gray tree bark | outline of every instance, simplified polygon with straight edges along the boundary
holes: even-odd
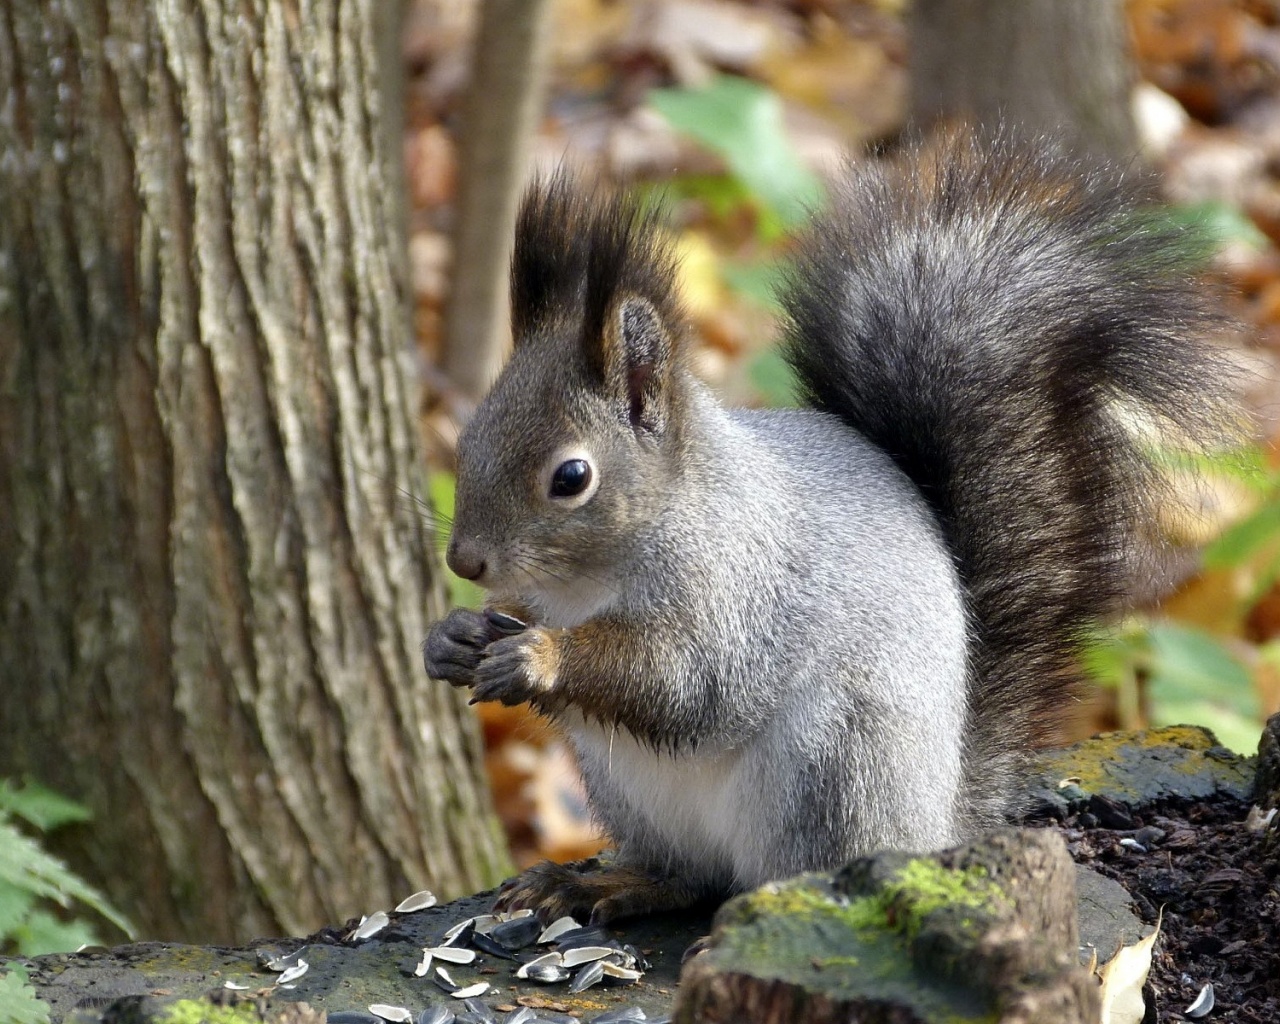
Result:
[[[428,621],[442,610],[429,512],[403,496],[423,493],[413,418],[397,139],[385,119],[398,111],[384,66],[386,33],[398,30],[399,3],[267,0],[4,0],[0,8],[0,564],[0,776],[26,773],[90,805],[97,815],[64,852],[152,937],[221,941],[309,929],[384,906],[425,883],[450,896],[494,881],[507,860],[480,771],[478,733],[459,696],[424,679],[417,652]]]
[[[1035,132],[1066,140],[1090,154],[1123,162],[1132,160],[1138,148],[1129,97],[1132,80],[1123,3],[1114,0],[913,0],[910,19],[911,53],[911,118],[921,128],[946,119],[963,119],[986,125],[1004,122]]]

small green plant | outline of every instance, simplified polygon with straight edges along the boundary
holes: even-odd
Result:
[[[51,1015],[51,1007],[39,998],[30,984],[25,968],[18,964],[0,965],[0,1020],[8,1024],[47,1024]]]
[[[99,943],[98,933],[88,921],[54,913],[53,906],[68,909],[79,903],[102,917],[130,937],[133,927],[98,891],[71,872],[62,862],[45,851],[31,834],[42,835],[69,824],[86,821],[90,815],[84,807],[30,781],[20,787],[9,781],[0,783],[0,953],[30,955],[74,949],[82,945]]]

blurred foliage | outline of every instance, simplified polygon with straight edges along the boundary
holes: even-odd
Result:
[[[803,164],[784,130],[782,101],[774,91],[748,79],[721,74],[704,87],[654,89],[649,94],[649,102],[675,128],[723,158],[726,174],[679,176],[666,186],[667,193],[678,199],[696,201],[715,219],[727,223],[745,210],[751,212],[757,253],[753,259],[725,258],[719,272],[720,279],[729,290],[773,314],[779,313],[777,297],[787,269],[785,242],[788,234],[802,227],[825,202],[825,190],[819,178]],[[796,405],[794,376],[775,348],[770,348],[749,361],[748,378],[762,403],[771,406]]]
[[[51,1018],[51,1007],[39,998],[29,982],[25,968],[15,962],[0,968],[0,1020],[6,1024],[46,1024]]]
[[[1199,603],[1213,602],[1213,629],[1166,615],[1133,616],[1096,637],[1084,660],[1092,679],[1116,691],[1118,723],[1124,728],[1191,723],[1209,727],[1224,745],[1243,754],[1256,753],[1262,722],[1270,710],[1263,698],[1280,674],[1280,638],[1250,634],[1247,624],[1258,603],[1272,591],[1280,577],[1280,473],[1268,467],[1265,452],[1256,446],[1215,458],[1200,458],[1187,467],[1206,480],[1225,481],[1241,492],[1247,513],[1220,531],[1202,551],[1203,573],[1222,577],[1227,585],[1211,588],[1194,600],[1172,603],[1170,608],[1194,610]]]
[[[723,159],[732,177],[760,204],[763,212],[760,229],[765,239],[774,239],[805,221],[822,200],[823,190],[819,178],[802,163],[784,132],[782,100],[771,89],[742,77],[720,74],[702,88],[666,88],[650,90],[648,102],[676,129],[701,143]]]
[[[456,480],[453,473],[437,470],[429,474],[428,482],[430,501],[438,526],[437,543],[441,550],[448,544],[448,529],[452,524],[455,504]],[[484,601],[484,591],[479,586],[454,574],[442,561],[441,565],[444,571],[446,588],[451,607],[482,608]]]
[[[67,950],[101,942],[96,931],[86,920],[53,912],[52,905],[68,910],[76,902],[98,914],[130,937],[133,927],[99,892],[76,876],[59,860],[46,852],[29,832],[41,835],[71,824],[90,820],[86,808],[30,781],[20,787],[7,780],[0,784],[0,954],[34,955]]]

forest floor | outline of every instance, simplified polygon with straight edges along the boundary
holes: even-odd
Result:
[[[1204,985],[1212,985],[1215,1007],[1207,1019],[1224,1024],[1273,1024],[1280,1019],[1280,866],[1274,854],[1275,834],[1252,830],[1245,824],[1250,806],[1221,797],[1155,813],[1129,815],[1123,811],[1106,825],[1088,811],[1068,817],[1060,829],[1075,860],[1119,882],[1131,895],[1144,922],[1162,927],[1145,991],[1150,1024],[1188,1020],[1185,1010],[1194,1004]],[[1121,842],[1139,842],[1142,850]]]

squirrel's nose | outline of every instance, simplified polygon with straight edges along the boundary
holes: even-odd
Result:
[[[446,561],[450,569],[458,576],[464,579],[474,581],[480,578],[485,572],[486,564],[482,553],[475,542],[460,539],[455,535],[450,541],[446,553]]]

